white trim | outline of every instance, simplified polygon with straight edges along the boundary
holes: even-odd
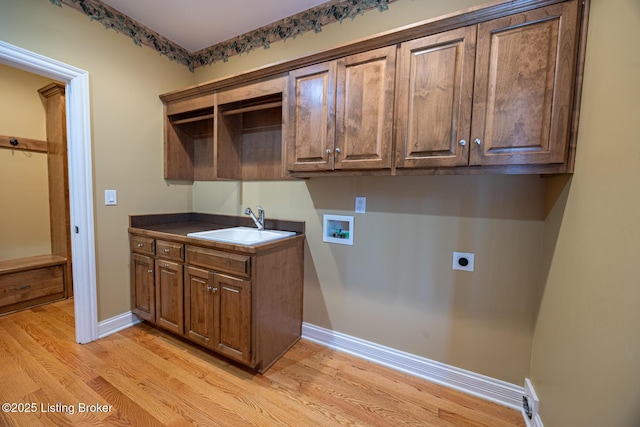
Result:
[[[88,73],[83,70],[0,41],[0,63],[4,64],[66,83],[66,99],[71,229],[72,256],[76,341],[80,343],[88,343],[98,338],[95,243],[93,213],[93,182],[92,175],[89,82]],[[80,232],[75,232],[76,226]]]
[[[532,407],[532,419],[530,420],[524,410],[524,404],[522,408],[521,407],[521,412],[525,421],[526,427],[544,427],[539,413],[539,399],[531,381],[529,378],[525,378],[524,387],[524,395],[528,397],[529,403]]]
[[[98,325],[98,338],[100,339],[135,325],[141,323],[141,320],[130,311],[97,323]]]
[[[523,387],[425,358],[407,353],[354,337],[306,323],[302,324],[302,337],[306,339],[378,364],[410,374],[478,397],[520,411],[522,406]]]
[[[533,427],[544,427],[539,412],[533,419]]]

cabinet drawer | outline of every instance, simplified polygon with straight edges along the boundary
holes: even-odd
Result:
[[[21,302],[56,294],[62,294],[64,290],[64,277],[63,266],[55,266],[1,275],[0,276],[0,307]]]
[[[131,235],[130,238],[130,251],[148,255],[155,255],[155,242],[153,238]]]
[[[187,264],[194,265],[222,272],[226,272],[243,277],[250,277],[250,257],[248,256],[230,253],[211,249],[187,246],[186,255],[186,260]]]
[[[162,258],[179,261],[184,261],[184,245],[182,244],[167,241],[157,240],[156,243],[156,253],[159,258]]]

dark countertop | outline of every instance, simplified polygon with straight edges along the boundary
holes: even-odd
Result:
[[[227,243],[187,237],[188,233],[241,226],[250,227],[256,227],[250,217],[243,217],[211,214],[193,213],[174,213],[170,214],[129,215],[129,232],[156,238],[163,238],[181,242],[187,244],[196,244],[200,246],[245,252],[255,253],[257,248],[266,249],[277,246],[293,239],[304,238],[305,225],[304,221],[288,221],[266,218],[265,223],[265,229],[291,231],[296,232],[296,236],[270,242],[255,246],[238,245]]]

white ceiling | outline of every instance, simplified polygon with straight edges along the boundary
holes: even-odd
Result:
[[[326,2],[326,0],[153,0],[101,0],[107,4],[186,49],[194,52],[288,17]]]

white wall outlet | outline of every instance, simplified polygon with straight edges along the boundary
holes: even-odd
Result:
[[[539,404],[539,400],[533,388],[531,381],[527,378],[525,378],[522,412],[525,422],[527,427],[532,427],[540,425],[540,421],[538,420]]]
[[[473,272],[474,270],[474,253],[453,252],[453,257],[452,268],[455,270],[459,270]]]
[[[355,200],[355,213],[363,213],[363,215],[366,211],[366,197],[356,197]]]
[[[105,190],[105,205],[117,205],[117,194],[116,190]]]

